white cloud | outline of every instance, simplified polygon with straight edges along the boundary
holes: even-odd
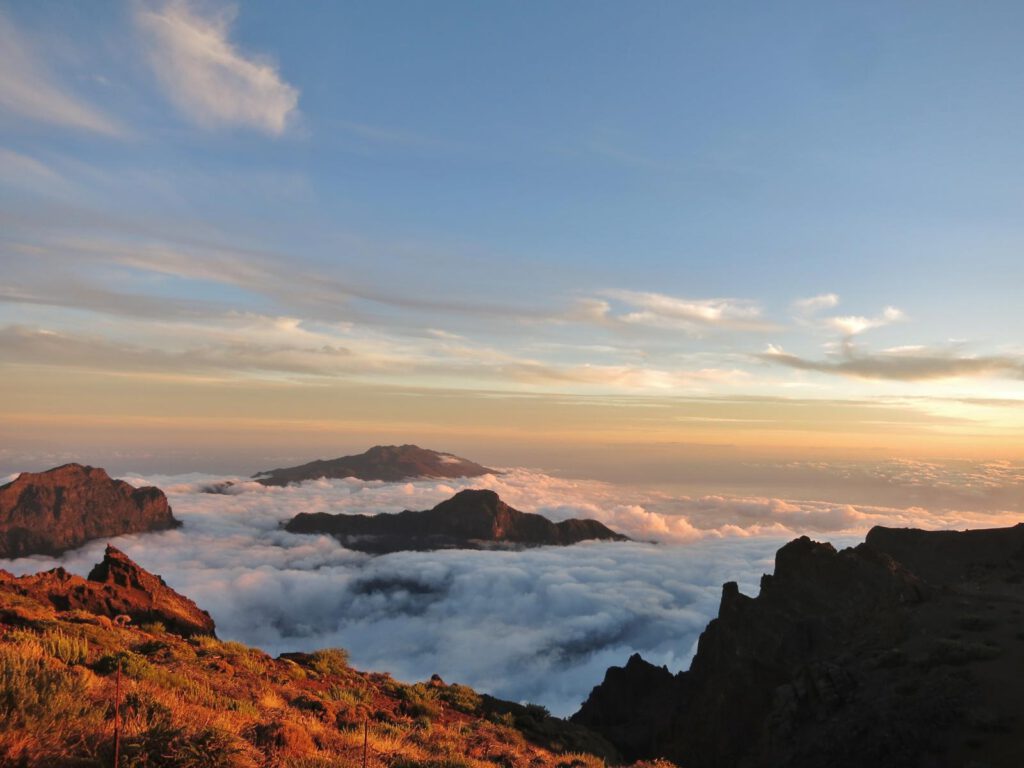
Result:
[[[244,126],[275,136],[282,135],[297,114],[299,91],[283,80],[276,66],[266,59],[243,53],[229,39],[230,28],[238,10],[233,6],[224,6],[214,12],[205,14],[187,0],[169,0],[156,7],[140,6],[136,14],[137,23],[151,41],[150,56],[156,75],[179,110],[201,127]]]
[[[793,302],[793,309],[799,313],[804,315],[813,314],[819,311],[836,307],[839,303],[839,296],[834,293],[826,293],[807,298],[799,299]]]
[[[858,316],[854,315],[830,317],[825,320],[826,324],[831,328],[840,332],[845,336],[852,336],[902,320],[905,316],[902,311],[894,307],[886,307],[882,314],[874,317]]]
[[[390,671],[403,680],[421,680],[434,673],[510,699],[539,701],[562,715],[575,710],[610,665],[623,663],[633,651],[677,671],[687,666],[699,633],[717,611],[722,582],[736,579],[746,593],[756,593],[760,575],[771,570],[774,551],[797,532],[826,532],[833,543],[854,543],[871,524],[977,527],[1003,522],[999,515],[943,513],[754,497],[674,497],[596,482],[560,479],[523,468],[470,480],[393,483],[322,480],[280,489],[245,482],[231,495],[202,494],[197,489],[213,478],[198,476],[127,478],[135,484],[156,483],[167,491],[175,513],[186,524],[180,530],[115,538],[113,543],[213,613],[220,636],[256,644],[273,653],[337,645],[349,648],[358,667]],[[372,557],[346,550],[330,537],[292,535],[280,529],[280,523],[298,512],[384,512],[427,508],[466,487],[490,487],[518,509],[543,513],[553,519],[584,516],[596,517],[639,539],[655,538],[664,543],[590,543],[573,547],[504,552],[441,551]],[[22,574],[61,564],[83,575],[101,557],[105,541],[97,541],[60,559],[28,558],[0,563],[5,568]]]
[[[124,127],[98,109],[83,101],[59,83],[40,61],[22,33],[0,12],[0,111],[32,120],[114,137],[126,135]]]
[[[760,308],[754,301],[730,298],[690,299],[675,297],[659,293],[624,290],[608,290],[601,292],[602,296],[612,299],[625,305],[625,310],[616,314],[609,302],[599,299],[584,299],[577,303],[569,318],[601,323],[616,323],[693,331],[703,328],[724,328],[740,330],[765,330],[769,326],[762,321]]]

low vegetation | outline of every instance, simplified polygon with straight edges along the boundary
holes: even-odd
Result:
[[[115,719],[120,722],[120,768],[329,768],[363,765],[364,751],[367,768],[599,768],[615,755],[607,743],[586,730],[552,717],[541,707],[500,702],[460,685],[447,685],[439,679],[407,686],[384,674],[363,673],[350,668],[345,650],[327,649],[310,654],[288,654],[276,659],[242,644],[200,635],[189,640],[167,632],[160,623],[119,627],[106,618],[79,611],[60,613],[44,605],[0,594],[0,766],[114,766]]]

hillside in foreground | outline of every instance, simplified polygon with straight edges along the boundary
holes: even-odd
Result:
[[[619,759],[614,748],[586,728],[549,716],[542,707],[507,703],[437,679],[409,686],[384,674],[359,672],[348,665],[345,651],[333,649],[271,657],[256,649],[195,632],[194,623],[182,623],[181,615],[195,606],[113,548],[88,580],[59,570],[17,578],[0,570],[0,766],[112,766],[116,708],[121,723],[120,766],[144,767],[327,768],[362,765],[365,747],[367,765],[412,768],[486,768],[520,766],[539,768],[593,768]],[[117,694],[117,666],[121,667],[120,699]]]

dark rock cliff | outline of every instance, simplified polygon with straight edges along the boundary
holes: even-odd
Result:
[[[257,481],[267,486],[281,486],[302,481],[323,478],[352,478],[393,482],[414,478],[447,478],[472,477],[499,473],[494,470],[454,455],[421,448],[414,445],[396,446],[374,446],[362,454],[326,460],[319,460],[298,466],[264,471],[253,476]]]
[[[520,512],[504,503],[495,492],[488,490],[466,490],[426,511],[405,511],[397,514],[361,515],[316,513],[301,513],[287,523],[286,530],[295,533],[325,533],[335,536],[348,548],[379,554],[404,550],[428,550],[448,548],[483,548],[496,545],[528,546],[551,545],[568,545],[591,539],[624,541],[628,539],[596,521],[573,519],[555,523],[540,515]]]
[[[873,528],[865,544],[839,552],[805,537],[789,543],[777,552],[775,575],[764,577],[757,598],[744,597],[732,582],[724,586],[719,614],[702,633],[690,670],[674,675],[634,656],[624,668],[612,668],[573,719],[603,733],[630,759],[664,757],[688,768],[894,766],[941,768],[966,765],[1015,766],[1024,765],[1024,687],[1017,684],[1024,673],[1024,524],[1009,529],[963,532],[932,532]]]

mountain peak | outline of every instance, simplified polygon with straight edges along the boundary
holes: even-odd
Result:
[[[281,468],[259,472],[253,477],[260,483],[270,486],[282,486],[307,480],[354,478],[360,480],[394,482],[418,478],[447,478],[476,477],[488,474],[498,474],[497,471],[456,455],[424,448],[411,444],[398,445],[375,445],[363,453],[331,459],[320,459],[299,466]]]
[[[125,614],[136,624],[160,622],[170,631],[185,636],[214,634],[215,626],[211,617],[191,600],[169,587],[160,576],[147,571],[122,551],[108,544],[103,561],[93,567],[86,579],[60,568],[28,576],[15,578],[6,573],[0,576],[6,586],[24,595],[49,603],[60,610],[82,610],[112,618]]]
[[[378,554],[407,550],[474,549],[552,545],[563,546],[594,539],[620,541],[629,540],[596,520],[571,519],[556,523],[538,514],[521,512],[506,504],[495,491],[488,489],[466,489],[428,510],[372,515],[301,513],[286,524],[285,529],[294,533],[325,533],[335,536],[347,548]]]

